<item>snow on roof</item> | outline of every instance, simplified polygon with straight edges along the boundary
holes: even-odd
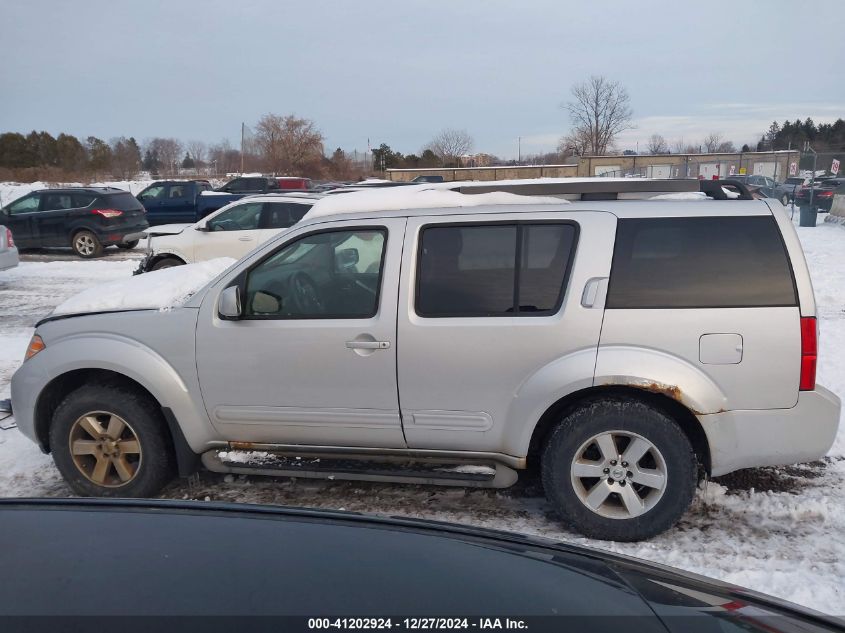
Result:
[[[532,205],[549,204],[566,205],[568,201],[556,197],[534,196],[525,196],[502,192],[495,192],[480,194],[464,194],[427,184],[398,187],[381,188],[357,191],[336,196],[328,196],[318,201],[305,216],[306,219],[344,213],[376,211],[396,211],[406,209],[469,207],[493,205]]]

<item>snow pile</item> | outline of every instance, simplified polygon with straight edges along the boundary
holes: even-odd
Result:
[[[129,278],[92,287],[68,299],[56,307],[52,314],[72,314],[105,311],[140,309],[168,309],[180,305],[210,281],[232,265],[236,260],[227,256],[207,261],[164,269]]]
[[[495,192],[479,194],[464,194],[449,190],[435,189],[428,185],[381,188],[370,191],[360,191],[323,198],[318,201],[304,217],[311,218],[346,213],[411,209],[470,207],[490,205],[536,205],[549,204],[566,205],[568,201],[554,197],[526,196],[503,192]]]

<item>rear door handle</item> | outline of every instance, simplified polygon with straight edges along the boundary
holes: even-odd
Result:
[[[252,241],[254,238],[250,236],[243,236],[238,238],[240,242],[241,241]]]
[[[352,341],[347,341],[345,346],[349,349],[368,349],[372,350],[381,349],[386,349],[390,348],[390,341],[370,341],[354,340]]]

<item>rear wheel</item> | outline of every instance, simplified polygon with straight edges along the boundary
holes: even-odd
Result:
[[[97,236],[92,232],[85,229],[74,234],[71,244],[72,248],[77,255],[83,258],[92,258],[101,256],[103,251],[103,247]]]
[[[546,495],[569,525],[589,537],[617,541],[636,541],[653,537],[675,524],[691,504],[697,481],[697,461],[689,440],[674,420],[657,409],[634,399],[608,398],[586,403],[565,417],[547,440],[542,457],[542,479]]]
[[[119,497],[148,497],[156,495],[172,478],[175,470],[173,453],[168,433],[160,416],[156,414],[157,404],[133,390],[114,385],[87,385],[69,394],[56,409],[50,430],[50,445],[55,464],[73,491],[80,496]]]
[[[150,270],[154,271],[181,265],[184,265],[185,262],[177,258],[173,257],[166,257],[161,259],[154,264]]]
[[[118,248],[122,249],[129,250],[133,249],[138,246],[140,240],[131,240],[133,241],[125,242],[117,244]]]

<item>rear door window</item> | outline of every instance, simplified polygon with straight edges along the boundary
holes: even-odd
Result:
[[[264,213],[263,228],[285,228],[290,227],[302,219],[307,211],[311,208],[311,204],[305,204],[273,202],[264,204]]]
[[[570,223],[534,224],[521,223],[460,226],[437,226],[424,228],[420,240],[416,309],[419,316],[432,317],[538,316],[557,312],[562,301],[576,237],[576,226]]]
[[[783,241],[774,219],[769,216],[754,217],[720,217],[625,219],[619,221],[607,299],[607,308],[707,308],[797,306],[797,297],[791,268]]]
[[[42,210],[46,211],[65,210],[74,208],[73,196],[69,193],[49,193],[42,195]]]
[[[187,197],[186,192],[186,184],[175,184],[169,186],[168,197],[170,199],[182,199]]]

